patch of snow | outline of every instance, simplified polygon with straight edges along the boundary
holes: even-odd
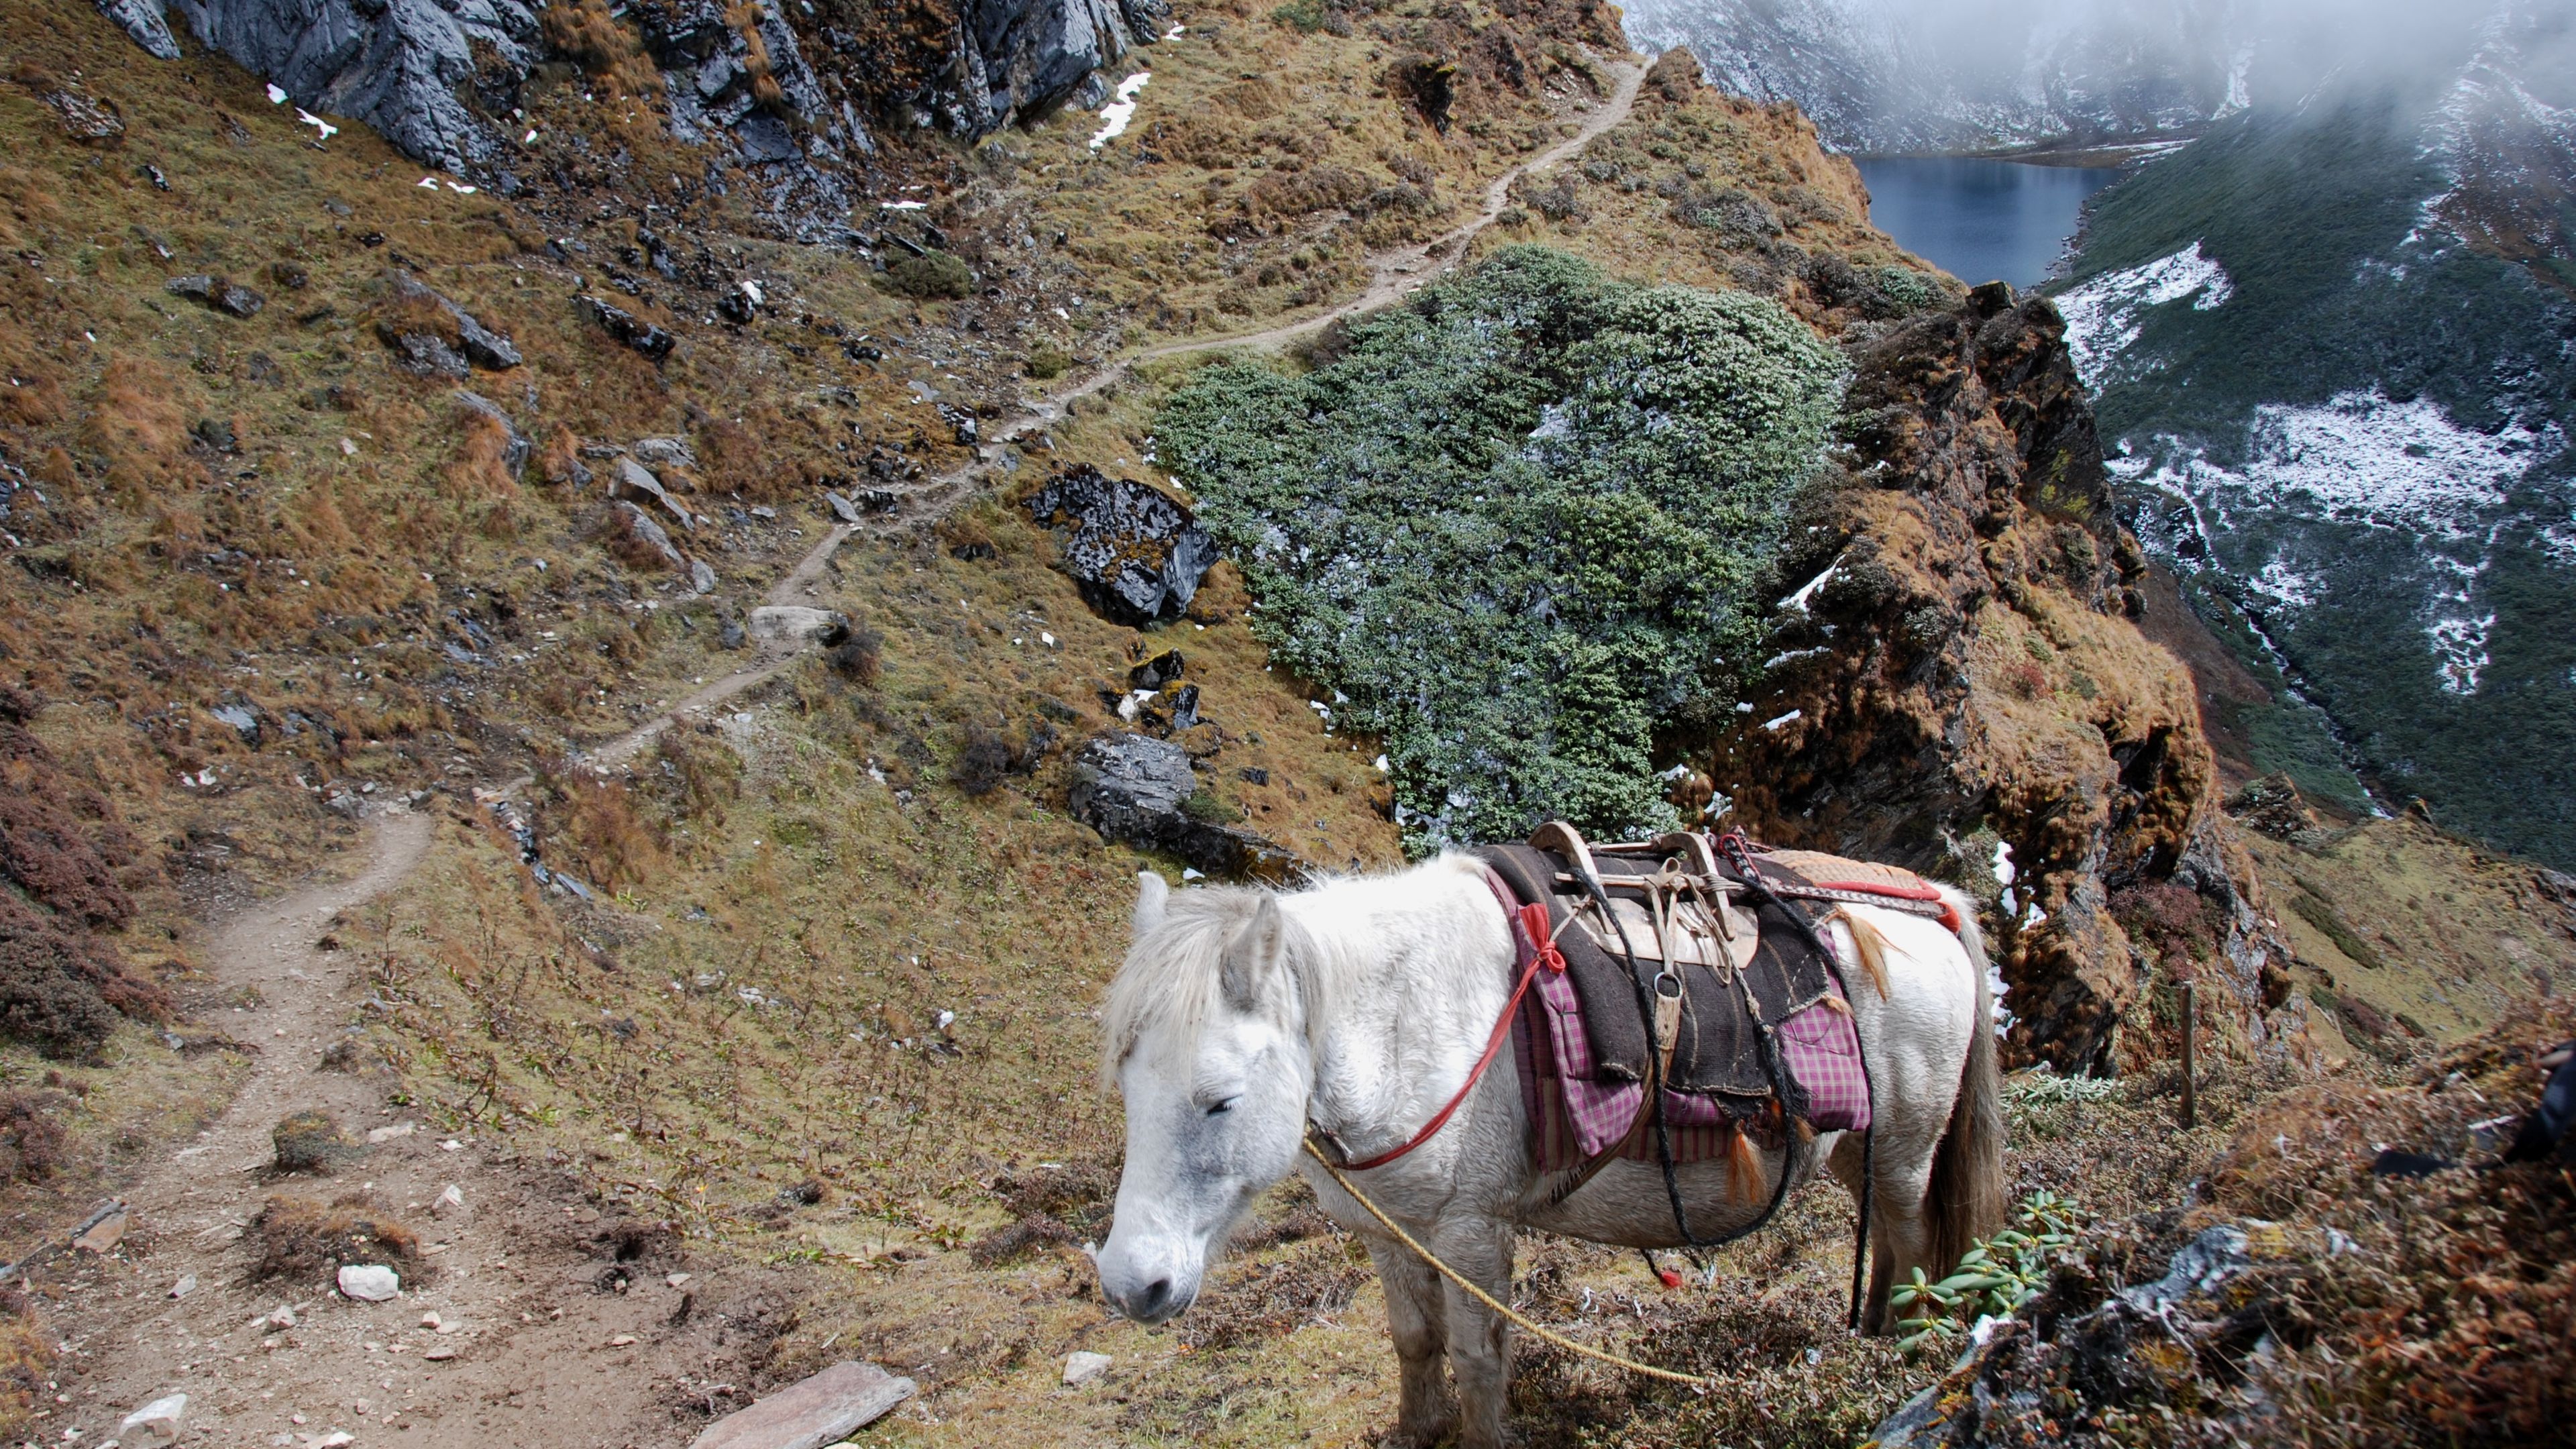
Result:
[[[1138,72],[1119,84],[1113,100],[1100,111],[1104,125],[1090,138],[1089,149],[1097,151],[1126,130],[1137,109],[1137,95],[1150,79],[1150,72]]]
[[[265,89],[267,98],[272,105],[283,104],[289,99],[288,93],[274,83],[269,83]]]
[[[2262,570],[2247,581],[2248,587],[2283,608],[2306,608],[2315,604],[2318,579],[2297,570],[2280,557],[2276,556],[2266,562]]]
[[[2000,886],[2010,886],[2016,878],[2017,870],[2012,858],[2013,850],[2008,842],[1998,841],[1991,866],[1993,876]]]
[[[2491,663],[2486,641],[2498,615],[2491,611],[2480,614],[2436,618],[2427,631],[2441,688],[2447,693],[2462,697],[2475,694],[2484,669]]]
[[[1811,600],[1836,574],[1844,557],[1839,555],[1823,571],[1791,594],[1780,601],[1777,607],[1802,613],[1808,612]]]
[[[1775,731],[1802,718],[1803,714],[1802,710],[1794,709],[1761,724],[1761,728],[1767,732]]]
[[[2220,308],[2234,296],[2234,284],[2217,261],[2204,255],[2197,240],[2189,247],[2133,268],[2099,275],[2059,297],[2058,304],[2067,326],[2067,343],[2081,378],[2097,391],[2112,379],[2122,356],[2138,342],[2144,326],[2143,310],[2191,298],[2194,311]]]
[[[297,111],[299,123],[315,127],[318,133],[316,141],[326,141],[338,132],[340,128],[313,114],[299,107]]]

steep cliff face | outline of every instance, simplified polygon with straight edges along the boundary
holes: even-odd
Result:
[[[1097,68],[1159,37],[1170,17],[1160,0],[918,0],[892,8],[841,0],[787,7],[760,0],[643,0],[613,9],[601,0],[563,0],[541,14],[519,0],[166,0],[96,0],[101,10],[156,58],[175,59],[184,33],[281,88],[301,107],[366,123],[421,163],[513,182],[523,88],[580,69],[616,72],[625,89],[666,116],[670,135],[685,143],[730,139],[740,160],[755,166],[830,167],[876,154],[871,126],[930,127],[973,138],[1043,113],[1079,92]]]
[[[2070,1068],[2110,1069],[2123,1060],[2122,1028],[2153,981],[2200,972],[2225,984],[2233,1022],[2250,1043],[2269,1039],[2281,952],[2266,937],[2253,873],[2216,818],[2213,769],[2186,671],[2131,624],[2140,555],[2112,518],[2091,415],[2069,361],[2055,307],[1996,284],[1975,290],[1960,309],[1920,315],[1859,348],[1845,416],[1847,481],[1825,493],[1785,576],[1805,581],[1776,608],[1768,670],[1739,724],[1715,749],[1712,780],[1734,803],[1732,819],[1768,839],[1899,861],[1964,882],[1993,902],[2014,1052]]]

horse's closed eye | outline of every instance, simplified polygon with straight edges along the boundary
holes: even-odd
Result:
[[[1239,1098],[1230,1097],[1209,1105],[1204,1110],[1206,1116],[1213,1116],[1223,1114],[1231,1111]]]

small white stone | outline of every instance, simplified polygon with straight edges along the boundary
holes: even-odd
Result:
[[[666,1276],[666,1284],[671,1287],[678,1288],[690,1280],[692,1276],[689,1272],[673,1272]]]
[[[263,1320],[264,1329],[271,1333],[294,1328],[298,1321],[295,1311],[291,1305],[281,1305]]]
[[[1068,1355],[1062,1377],[1063,1383],[1068,1386],[1079,1386],[1104,1377],[1114,1361],[1110,1355],[1086,1351],[1076,1351]]]
[[[169,1291],[168,1296],[174,1299],[183,1298],[196,1289],[198,1282],[196,1275],[190,1274],[180,1277]]]
[[[445,1218],[463,1210],[465,1202],[461,1189],[458,1185],[452,1183],[447,1185],[430,1205],[430,1212],[434,1217]]]
[[[153,1400],[126,1416],[119,1427],[118,1440],[138,1446],[175,1444],[180,1437],[181,1423],[188,1404],[187,1394],[180,1393]]]
[[[367,1141],[371,1144],[378,1144],[388,1141],[410,1136],[417,1130],[416,1124],[408,1122],[372,1128],[367,1135]]]
[[[343,1265],[337,1272],[337,1286],[342,1294],[352,1299],[375,1302],[389,1301],[398,1297],[400,1292],[399,1277],[393,1269],[380,1265],[352,1265]]]

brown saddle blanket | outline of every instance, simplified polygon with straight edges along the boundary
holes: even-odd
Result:
[[[1763,1030],[1834,992],[1834,965],[1817,951],[1807,932],[1785,912],[1805,908],[1815,920],[1825,913],[1813,904],[1734,895],[1737,914],[1748,907],[1759,936],[1738,970],[1691,960],[1673,965],[1684,989],[1681,1022],[1667,1083],[1669,1091],[1767,1099],[1775,1090]],[[1606,951],[1586,923],[1569,923],[1568,914],[1582,910],[1597,923],[1587,889],[1574,879],[1563,856],[1527,844],[1481,847],[1477,852],[1523,903],[1545,903],[1570,982],[1580,1002],[1596,1081],[1644,1081],[1650,1053],[1648,990],[1666,963],[1651,935],[1630,925],[1629,940],[1639,959],[1633,972],[1615,937]],[[1665,869],[1668,856],[1604,851],[1591,854],[1593,866],[1606,884],[1612,876],[1653,876]],[[1808,878],[1775,855],[1756,858],[1767,882],[1803,887]],[[1721,861],[1718,874],[1727,882],[1741,879]],[[1728,961],[1728,953],[1709,949],[1699,954]],[[1803,1115],[1803,1103],[1786,1102],[1792,1115]]]

